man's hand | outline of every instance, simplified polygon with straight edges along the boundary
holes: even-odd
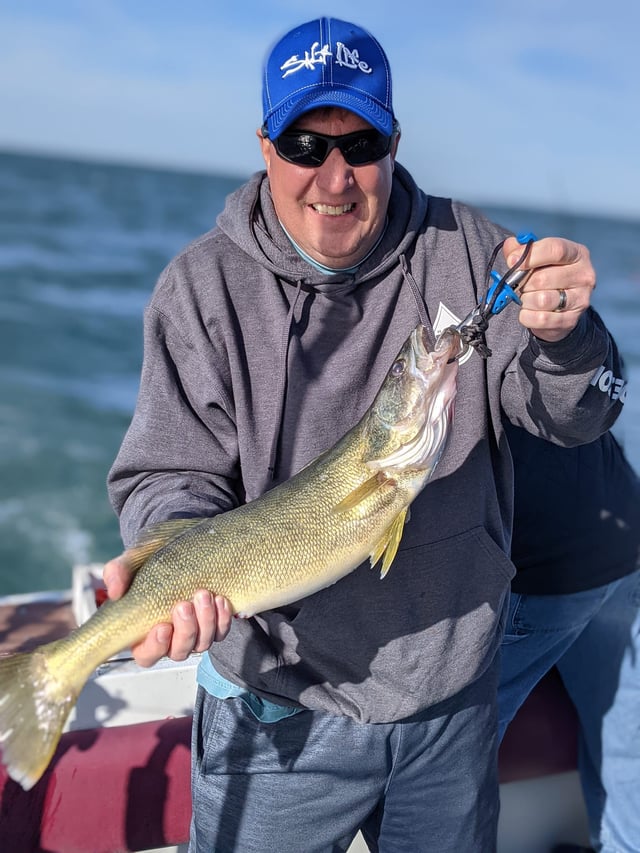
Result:
[[[568,335],[576,326],[582,314],[590,304],[591,295],[596,283],[596,275],[591,263],[588,249],[583,245],[561,238],[545,238],[533,243],[530,251],[521,269],[531,269],[532,272],[520,294],[522,301],[519,317],[520,323],[531,330],[536,337],[547,342],[559,341]],[[523,248],[513,236],[505,241],[503,252],[509,266],[514,265],[522,254]]]
[[[176,604],[172,612],[172,621],[156,625],[143,640],[132,647],[134,658],[139,665],[146,667],[153,665],[162,657],[167,656],[176,661],[183,661],[193,652],[205,652],[214,641],[220,641],[225,638],[231,626],[232,614],[228,600],[222,596],[215,596],[203,589],[196,592],[193,601],[183,601]],[[131,581],[131,571],[123,556],[111,560],[105,564],[103,576],[109,598],[118,599],[126,592]]]

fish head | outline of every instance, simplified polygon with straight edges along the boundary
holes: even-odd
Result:
[[[371,408],[369,421],[370,453],[367,463],[370,468],[387,472],[408,470],[433,471],[445,445],[453,415],[453,405],[456,393],[458,361],[462,345],[459,334],[453,329],[448,329],[439,336],[434,347],[430,350],[426,327],[419,325],[409,336],[392,364]]]

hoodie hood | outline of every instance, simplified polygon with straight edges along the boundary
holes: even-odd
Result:
[[[225,208],[216,221],[220,230],[252,259],[286,282],[296,285],[302,284],[317,291],[341,289],[355,285],[354,276],[349,273],[326,276],[309,265],[296,251],[280,224],[273,205],[268,177],[265,170],[254,174],[250,180],[227,198]],[[424,224],[428,206],[426,194],[421,191],[405,168],[396,162],[394,172],[388,214],[388,223],[386,231],[377,247],[358,269],[358,283],[383,275],[400,262],[400,257],[415,241],[418,232]]]

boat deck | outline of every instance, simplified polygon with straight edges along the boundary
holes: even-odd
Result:
[[[65,637],[76,625],[72,607],[70,593],[52,593],[40,593],[36,596],[18,596],[6,597],[0,604],[0,655],[16,652],[27,652],[44,643]]]

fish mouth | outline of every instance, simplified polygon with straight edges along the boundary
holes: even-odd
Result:
[[[469,347],[469,345],[463,341],[458,330],[454,327],[450,327],[443,330],[438,336],[435,345],[433,354],[435,358],[446,358],[447,363],[456,362],[465,354]]]
[[[432,355],[437,360],[446,360],[448,362],[456,361],[463,355],[467,348],[458,332],[454,327],[450,327],[443,330],[437,337]]]
[[[414,330],[412,337],[412,349],[417,370],[430,372],[436,368],[441,368],[445,365],[457,361],[464,351],[465,347],[458,332],[453,328],[446,329],[436,337],[435,345],[431,344],[429,331],[426,327],[421,325]]]

